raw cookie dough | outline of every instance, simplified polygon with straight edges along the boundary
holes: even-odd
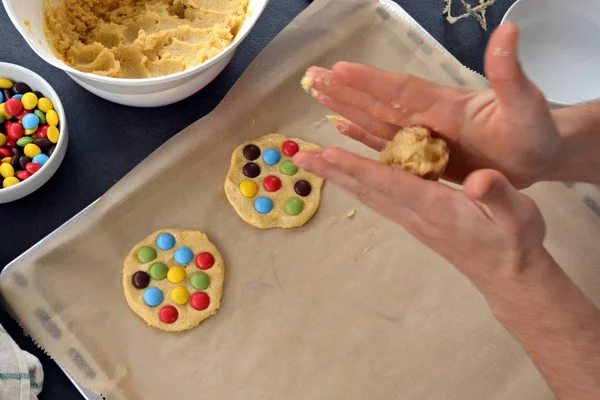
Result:
[[[165,331],[175,332],[194,328],[204,320],[217,312],[221,300],[224,278],[224,264],[223,259],[217,248],[212,244],[204,233],[195,230],[177,229],[163,229],[153,233],[134,246],[124,261],[123,278],[124,295],[130,308],[149,325]]]
[[[77,70],[106,76],[124,78],[148,78],[173,74],[197,65],[217,55],[231,43],[244,20],[249,0],[44,0],[45,33],[57,57]]]
[[[424,127],[416,126],[404,128],[397,133],[395,137],[380,154],[380,161],[385,164],[394,166],[398,166],[407,171],[428,180],[437,181],[443,173],[447,165],[449,158],[449,150],[445,141],[440,138],[432,138],[430,130]]]
[[[260,229],[300,227],[310,220],[319,208],[324,179],[294,166],[290,158],[299,150],[321,150],[318,145],[295,139],[288,138],[276,132],[242,144],[234,150],[231,160],[231,166],[225,181],[225,193],[230,203],[241,218],[249,224]]]

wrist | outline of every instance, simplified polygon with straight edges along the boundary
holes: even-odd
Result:
[[[600,103],[593,103],[584,105],[565,108],[553,112],[553,116],[560,134],[560,146],[557,155],[540,180],[548,181],[599,182],[600,177],[597,171],[600,170],[600,159],[598,150],[600,146]]]

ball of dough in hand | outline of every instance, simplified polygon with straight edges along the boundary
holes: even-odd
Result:
[[[440,138],[433,138],[430,130],[424,127],[417,126],[402,128],[393,139],[380,154],[380,161],[385,164],[400,167],[404,170],[425,179],[437,181],[443,173],[447,165],[449,158],[449,150],[445,141]]]

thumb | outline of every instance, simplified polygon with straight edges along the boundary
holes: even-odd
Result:
[[[544,96],[534,83],[529,80],[520,66],[517,56],[517,44],[519,36],[519,28],[515,23],[506,22],[496,29],[492,34],[486,50],[485,59],[485,73],[492,87],[496,93],[501,103],[513,110],[530,109],[533,104],[540,104],[540,100],[544,100]],[[532,102],[532,99],[538,99],[537,103]],[[543,101],[544,108],[546,106],[545,100]]]
[[[466,196],[477,204],[489,218],[501,228],[515,235],[530,235],[535,232],[533,236],[538,238],[544,235],[544,225],[542,217],[534,202],[528,197],[516,190],[502,174],[494,170],[480,170],[471,174],[465,181],[464,190]]]

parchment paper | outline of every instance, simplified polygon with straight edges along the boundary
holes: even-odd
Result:
[[[299,82],[306,67],[315,64],[327,67],[340,60],[356,61],[392,70],[409,72],[443,83],[484,89],[486,82],[440,51],[373,0],[317,0],[273,41],[250,67],[217,109],[169,141],[111,189],[97,204],[19,259],[0,282],[3,299],[25,328],[70,374],[89,388],[113,399],[204,399],[549,399],[553,396],[522,349],[492,316],[483,298],[462,274],[395,225],[374,214],[340,189],[326,182],[321,209],[303,229],[259,231],[244,223],[225,200],[223,186],[232,150],[241,142],[273,131],[299,137],[327,146],[340,145],[365,155],[377,156],[360,145],[342,137],[323,119],[326,111],[301,90]],[[226,281],[222,305],[217,315],[190,331],[179,334],[165,333],[145,325],[127,306],[121,286],[122,261],[132,246],[152,231],[167,227],[199,229],[207,233],[226,259]],[[547,247],[570,275],[594,301],[600,300],[599,251],[600,219],[579,192],[559,183],[538,185],[528,191],[540,205],[548,224]],[[354,219],[344,217],[350,210],[357,210]]]

